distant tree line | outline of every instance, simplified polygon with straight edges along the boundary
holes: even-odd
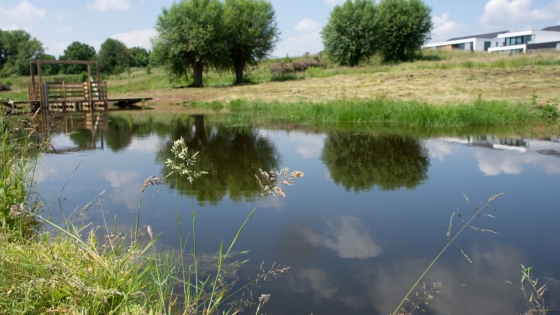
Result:
[[[347,0],[344,4],[335,7],[331,14],[328,22],[322,31],[322,36],[325,52],[332,61],[344,66],[356,66],[360,62],[378,54],[387,62],[396,62],[403,61],[413,58],[418,49],[429,40],[433,25],[431,18],[431,8],[419,0],[382,0],[377,3],[373,0]]]
[[[150,61],[150,52],[143,48],[139,47],[127,48],[125,44],[118,40],[109,38],[102,45],[98,53],[95,48],[89,45],[76,41],[70,44],[59,57],[58,60],[99,60],[100,72],[107,74],[119,74],[131,67],[145,67],[149,65]],[[0,30],[0,77],[7,77],[13,75],[30,75],[29,61],[41,59],[46,60],[56,60],[56,57],[45,53],[45,50],[42,43],[23,30],[12,30],[8,31]],[[79,74],[88,70],[86,65],[50,65],[44,67],[42,70],[45,75],[68,74]]]

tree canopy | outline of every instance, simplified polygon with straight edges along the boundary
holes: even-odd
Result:
[[[59,56],[59,60],[92,60],[96,58],[96,53],[95,48],[89,45],[75,41],[68,46],[64,51],[63,55]],[[60,65],[60,71],[67,74],[79,74],[88,70],[86,65]]]
[[[374,185],[383,190],[394,190],[402,188],[413,189],[427,179],[427,172],[430,164],[427,151],[417,139],[395,135],[384,136],[338,132],[330,134],[326,140],[321,158],[329,170],[330,175],[335,183],[344,186],[348,192],[352,189],[356,192],[370,190]]]
[[[156,26],[159,36],[154,40],[153,53],[163,62],[172,78],[180,80],[187,80],[191,68],[193,74],[195,87],[203,87],[202,77],[204,66],[211,66],[219,63],[224,54],[226,32],[224,28],[223,17],[223,4],[218,0],[183,0],[172,5],[169,9],[163,8],[157,20]]]
[[[121,73],[125,71],[132,63],[132,56],[125,44],[120,41],[115,39],[109,38],[101,45],[99,53],[99,65],[101,73],[116,74]]]
[[[373,56],[377,51],[380,39],[378,37],[379,29],[378,25],[377,8],[375,4],[372,0],[348,0],[341,6],[336,6],[331,13],[328,23],[323,29],[321,33],[326,54],[335,62],[344,66],[356,66],[362,60]]]
[[[42,43],[23,30],[4,31],[0,29],[0,76],[8,76],[12,74],[23,75],[30,75],[30,70],[29,61],[38,59],[42,57],[44,53],[44,49]]]
[[[265,0],[225,0],[225,8],[224,19],[228,35],[226,39],[226,45],[227,53],[232,62],[236,75],[236,83],[239,84],[243,82],[243,72],[247,64],[254,65],[259,61],[267,57],[274,48],[279,39],[280,33],[277,26],[274,9],[270,2]]]
[[[359,62],[379,53],[386,62],[405,61],[429,39],[433,26],[431,18],[431,9],[421,0],[381,0],[378,5],[372,0],[347,0],[344,4],[334,8],[327,24],[321,32],[326,54],[335,62],[344,66],[357,66]]]
[[[149,53],[145,48],[139,47],[133,47],[129,49],[132,57],[132,66],[137,67],[146,67],[149,63],[150,54]]]
[[[431,18],[431,8],[422,2],[422,0],[382,0],[379,4],[379,16],[380,20],[379,24],[381,29],[382,38],[381,53],[385,61],[402,61],[407,59],[407,56],[413,54],[416,50],[420,49],[423,44],[429,40],[433,25]]]

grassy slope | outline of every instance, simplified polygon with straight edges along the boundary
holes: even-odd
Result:
[[[148,96],[155,98],[152,104],[182,104],[194,101],[228,101],[236,99],[289,102],[324,102],[351,99],[360,100],[381,97],[393,100],[412,100],[437,105],[464,103],[474,103],[480,95],[484,100],[501,100],[515,103],[522,102],[529,102],[533,93],[538,96],[537,101],[540,105],[557,103],[560,98],[560,91],[556,88],[560,74],[560,54],[556,52],[545,52],[537,54],[514,55],[443,51],[424,51],[424,60],[393,65],[382,65],[376,57],[359,67],[351,68],[336,66],[327,62],[327,69],[313,69],[282,79],[272,77],[268,69],[270,64],[282,60],[268,60],[251,70],[247,79],[253,83],[240,86],[231,86],[235,76],[231,73],[221,74],[210,71],[205,73],[204,80],[207,87],[202,89],[176,88],[190,83],[171,84],[162,68],[153,69],[151,75],[147,75],[143,69],[135,69],[129,78],[126,74],[108,77],[109,97]],[[13,87],[13,92],[4,92],[1,96],[16,99],[26,99],[28,77],[8,79]],[[67,76],[58,75],[58,80],[77,80]]]

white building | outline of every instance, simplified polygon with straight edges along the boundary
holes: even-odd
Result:
[[[514,32],[505,31],[492,33],[453,38],[443,42],[432,43],[424,45],[423,48],[433,49],[454,50],[452,49],[483,52],[483,51],[494,52],[504,52],[508,53],[515,52],[525,53],[529,50],[550,49],[560,50],[560,25],[545,28],[542,30],[530,30]]]
[[[548,27],[542,30],[529,30],[499,34],[495,40],[491,48],[488,49],[489,52],[516,52],[525,53],[529,50],[550,49],[556,49],[560,48],[560,26],[551,26],[553,27]]]
[[[481,52],[488,51],[499,35],[507,33],[509,31],[504,31],[500,32],[497,32],[485,34],[467,36],[463,37],[453,38],[443,42],[432,43],[424,45],[423,48],[435,49],[450,50],[459,49],[457,50],[477,51]]]

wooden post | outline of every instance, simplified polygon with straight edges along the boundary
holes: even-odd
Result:
[[[40,92],[39,90],[41,97],[40,95],[41,102],[40,100],[41,107],[45,107],[45,97],[43,85],[41,64],[41,60],[40,59],[35,62],[37,62],[38,82],[40,82],[39,86]]]
[[[97,82],[101,82],[100,77],[99,64],[97,60],[95,60],[96,68]]]
[[[91,63],[88,63],[88,76],[87,80],[88,84],[88,104],[90,108],[90,112],[93,112],[92,92],[91,75]]]
[[[33,66],[33,61],[30,61],[30,71],[32,82],[32,83],[31,87],[30,92],[28,97],[30,101],[32,97],[34,95],[36,95],[35,86],[35,80],[34,75],[35,77]]]

